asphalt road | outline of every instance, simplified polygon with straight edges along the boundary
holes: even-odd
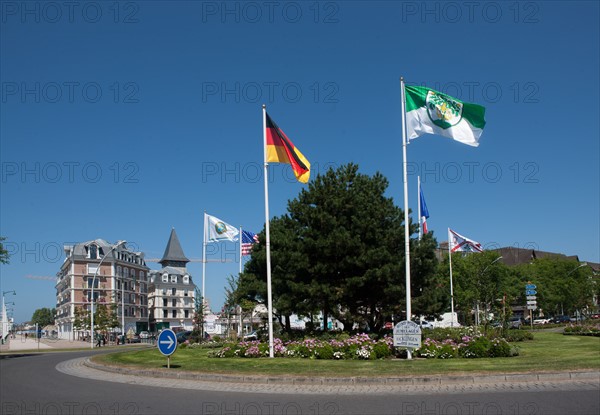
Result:
[[[367,387],[361,392],[345,394],[322,391],[320,393],[269,391],[270,385],[262,385],[251,391],[227,391],[180,388],[170,379],[154,379],[155,384],[165,386],[149,386],[128,382],[125,377],[113,382],[74,376],[58,371],[55,367],[62,362],[89,355],[93,352],[69,352],[63,353],[8,355],[0,356],[0,411],[1,415],[40,414],[201,414],[207,415],[262,414],[311,414],[392,414],[409,415],[496,414],[519,415],[597,415],[600,411],[600,389],[597,381],[544,383],[492,384],[479,387],[458,385],[412,388],[389,393]]]

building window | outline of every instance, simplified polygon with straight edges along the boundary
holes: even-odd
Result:
[[[184,315],[186,319],[189,318],[189,310],[184,310]]]
[[[177,283],[177,277],[176,275],[172,275],[171,278],[171,283]]]
[[[141,281],[145,281],[145,275],[143,271],[140,271],[140,279]]]
[[[163,288],[162,291],[162,295],[165,296],[166,296],[166,288]]]
[[[95,291],[94,294],[94,302],[97,302],[99,297],[99,292]],[[87,300],[90,301],[91,301],[91,291],[88,291],[87,294]]]
[[[166,273],[165,272],[162,276],[162,282],[164,283],[168,282],[168,274]]]
[[[184,292],[184,296],[187,297],[188,295],[188,289],[185,289]]]
[[[89,258],[92,259],[98,259],[98,247],[95,245],[90,245],[89,248]]]
[[[89,277],[87,280],[87,288],[91,288],[92,286],[92,281],[94,284],[94,289],[97,289],[99,285],[99,278],[95,278],[95,281],[93,277]]]
[[[177,305],[177,301],[178,300],[174,299],[172,301],[172,307],[176,307]]]
[[[172,318],[177,318],[177,310],[172,310]]]
[[[163,309],[163,318],[167,318],[168,316],[168,311],[165,309]]]
[[[168,300],[165,298],[163,298],[163,307],[167,307],[168,305]]]
[[[176,288],[172,288],[171,291],[171,295],[175,296],[176,294]]]
[[[188,276],[187,274],[183,276],[183,283],[185,284],[189,284],[189,274]]]
[[[117,276],[121,276],[122,274],[122,268],[121,266],[117,266],[117,271],[116,269],[117,275]]]

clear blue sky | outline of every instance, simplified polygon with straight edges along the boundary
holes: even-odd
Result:
[[[408,83],[434,87],[458,98],[485,105],[487,125],[477,149],[438,136],[422,136],[408,146],[410,207],[416,211],[416,174],[421,174],[430,215],[429,226],[443,242],[448,226],[490,248],[504,246],[526,247],[578,256],[583,261],[600,262],[599,184],[599,2],[359,2],[191,2],[130,1],[125,2],[77,2],[71,7],[59,2],[1,2],[1,191],[0,234],[13,254],[10,264],[0,266],[2,291],[15,290],[15,321],[29,320],[35,308],[55,306],[54,282],[40,277],[54,277],[64,257],[60,248],[65,244],[99,238],[113,242],[124,239],[153,259],[162,255],[172,226],[176,229],[187,257],[201,259],[203,211],[257,233],[264,225],[261,104],[313,164],[313,175],[327,168],[354,161],[366,173],[382,172],[391,182],[387,193],[403,206],[399,76],[403,75]],[[296,196],[302,187],[284,165],[271,167],[270,206],[272,216],[284,214],[287,200]],[[226,276],[237,272],[238,263],[207,264],[207,295],[214,310],[221,309]],[[208,259],[236,258],[234,244],[220,244]],[[197,284],[201,284],[201,263],[188,266]]]

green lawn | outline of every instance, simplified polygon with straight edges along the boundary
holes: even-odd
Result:
[[[589,369],[600,369],[600,337],[567,336],[557,333],[535,333],[535,340],[516,343],[520,350],[520,356],[505,358],[465,359],[414,359],[410,361],[401,359],[369,361],[349,360],[322,360],[291,358],[209,358],[207,349],[181,349],[171,356],[172,370],[194,371],[207,373],[268,375],[311,376],[345,377],[350,376],[398,376],[444,374],[466,374],[474,372],[500,373]],[[166,367],[166,359],[156,348],[146,350],[123,352],[93,357],[95,361],[110,365],[157,369]]]

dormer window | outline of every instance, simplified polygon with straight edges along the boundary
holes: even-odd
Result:
[[[162,274],[162,282],[166,283],[167,281],[168,283],[168,275],[169,274],[166,273]]]
[[[172,275],[171,278],[171,283],[177,283],[177,275]]]
[[[98,247],[95,245],[90,245],[89,248],[89,258],[92,259],[98,259]]]
[[[189,278],[190,278],[188,274],[185,274],[183,277],[183,283],[185,284],[189,284]]]

